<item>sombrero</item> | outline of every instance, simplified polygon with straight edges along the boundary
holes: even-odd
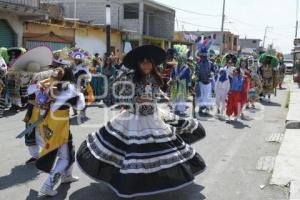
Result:
[[[38,72],[43,71],[43,67],[46,71],[46,67],[47,67],[52,64],[53,56],[52,52],[50,48],[45,46],[39,46],[41,47],[37,47],[30,50],[18,58],[12,65],[14,69],[23,71],[34,72]]]
[[[166,58],[166,52],[161,48],[157,46],[151,45],[145,45],[138,47],[129,52],[124,58],[123,62],[124,66],[130,69],[136,69],[138,66],[138,61],[140,61],[146,58],[154,60],[155,64],[158,65],[159,65],[165,62]]]

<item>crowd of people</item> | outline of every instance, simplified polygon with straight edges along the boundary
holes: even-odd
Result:
[[[70,183],[80,180],[71,172],[76,159],[81,169],[92,178],[105,183],[120,197],[128,198],[154,194],[176,190],[192,183],[195,176],[203,171],[206,167],[204,159],[189,145],[204,138],[206,133],[199,120],[193,116],[187,117],[187,101],[193,95],[193,111],[199,106],[198,115],[208,115],[216,104],[216,115],[227,116],[227,121],[236,120],[244,115],[244,109],[255,109],[255,105],[260,99],[269,102],[272,94],[276,94],[277,85],[281,88],[284,75],[284,68],[282,64],[282,54],[273,55],[267,52],[261,55],[256,63],[254,56],[240,56],[229,54],[222,56],[211,56],[209,52],[211,41],[206,38],[197,40],[195,56],[191,54],[186,47],[178,45],[167,51],[152,45],[145,45],[134,49],[125,55],[116,56],[112,53],[103,59],[97,54],[92,56],[81,48],[65,49],[53,52],[47,47],[37,47],[25,52],[12,54],[14,62],[2,47],[0,61],[0,116],[6,116],[4,111],[9,107],[15,111],[26,109],[24,120],[26,128],[17,138],[25,137],[25,141],[30,157],[26,164],[34,163],[39,170],[49,174],[41,188],[41,193],[48,196],[56,196],[56,183]],[[70,127],[71,109],[76,116],[86,118],[86,110],[90,104],[101,100],[109,106],[118,104],[123,108],[117,116],[110,120],[96,132],[89,134],[75,153]],[[156,104],[163,100],[169,104],[173,113],[171,118],[167,116]],[[134,84],[134,89],[127,84]],[[133,106],[122,106],[129,103]],[[112,86],[118,82],[118,87]]]
[[[208,38],[197,43],[197,49],[195,57],[186,57],[187,53],[182,53],[177,49],[169,50],[169,60],[165,65],[162,71],[165,82],[164,92],[168,92],[172,100],[172,109],[178,116],[186,116],[186,103],[190,94],[194,94],[196,103],[199,108],[198,113],[201,116],[210,114],[215,104],[216,108],[216,115],[227,118],[227,121],[236,120],[241,116],[242,119],[246,117],[243,112],[246,109],[255,109],[255,103],[259,101],[271,102],[271,94],[276,95],[276,90],[278,86],[281,90],[285,74],[285,68],[283,62],[283,57],[281,53],[273,54],[268,52],[262,53],[258,58],[251,55],[239,55],[227,54],[223,56],[214,56],[209,55],[210,42]]]

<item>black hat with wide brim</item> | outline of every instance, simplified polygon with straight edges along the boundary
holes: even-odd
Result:
[[[138,47],[129,52],[124,58],[123,63],[125,66],[126,67],[130,69],[136,69],[138,66],[138,62],[139,62],[145,59],[153,60],[156,65],[159,65],[165,62],[166,58],[166,52],[161,48],[157,46],[151,45],[145,45]]]

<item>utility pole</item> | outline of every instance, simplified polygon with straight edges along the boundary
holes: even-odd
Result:
[[[106,5],[106,56],[109,57],[111,52],[111,9],[110,5]]]
[[[265,29],[264,37],[263,42],[263,49],[265,46],[266,39],[267,37],[267,33],[268,29],[272,28],[273,27],[266,26]]]
[[[224,38],[224,31],[225,15],[225,10],[226,0],[223,0],[223,4],[222,17],[221,32],[221,40],[220,51],[220,55],[224,54],[223,53],[224,41],[225,43]]]

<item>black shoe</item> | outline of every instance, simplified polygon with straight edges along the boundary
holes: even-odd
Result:
[[[29,164],[33,163],[38,159],[31,157],[33,158],[31,158],[25,162],[26,165]]]

